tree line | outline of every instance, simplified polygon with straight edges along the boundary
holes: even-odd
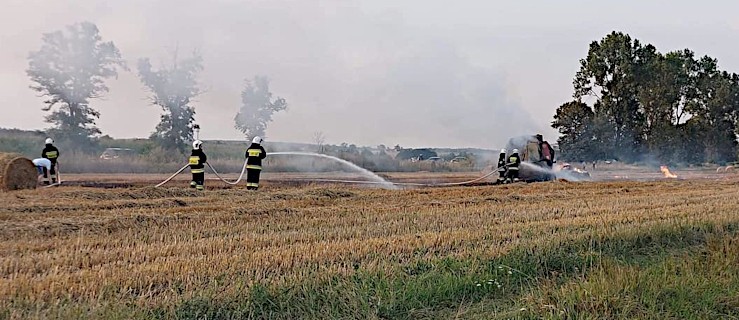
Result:
[[[93,100],[103,97],[109,90],[106,81],[117,76],[119,71],[130,71],[119,50],[112,41],[104,41],[96,25],[89,22],[80,22],[54,32],[43,34],[41,48],[29,54],[27,73],[32,82],[30,88],[45,98],[43,110],[49,112],[44,121],[53,125],[47,130],[48,134],[58,140],[65,141],[71,146],[81,149],[93,145],[102,133],[95,123],[102,114],[92,106]],[[165,149],[184,151],[188,149],[196,114],[192,100],[202,92],[197,80],[204,68],[202,57],[196,52],[183,59],[179,58],[176,51],[170,64],[154,67],[148,58],[140,58],[137,63],[138,77],[150,94],[150,103],[163,109],[160,120],[150,137]],[[285,110],[288,106],[284,98],[273,98],[269,88],[269,78],[256,76],[246,81],[241,96],[241,106],[233,125],[247,137],[264,136],[267,124],[272,121],[273,113]]]
[[[647,161],[676,164],[722,163],[735,161],[737,157],[737,135],[739,131],[739,75],[718,69],[718,60],[709,56],[697,57],[690,49],[661,53],[651,44],[644,44],[622,32],[612,32],[602,39],[591,43],[586,57],[580,61],[580,68],[573,80],[574,93],[572,101],[563,104],[557,108],[552,125],[561,135],[558,141],[562,156],[573,161],[588,161],[602,159],[615,159],[628,162]]]

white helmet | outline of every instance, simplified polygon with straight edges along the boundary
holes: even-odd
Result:
[[[501,149],[500,152],[502,154],[506,154],[507,152],[507,150],[505,149]]]
[[[202,145],[202,141],[198,140],[196,140],[192,142],[193,149],[200,149]]]
[[[512,153],[517,153],[520,151],[517,149],[513,149]]]
[[[252,143],[259,144],[260,144],[264,141],[263,140],[261,137],[257,136],[256,136],[252,139]]]
[[[45,143],[46,144],[52,144],[54,143],[53,139],[49,138],[46,138]]]

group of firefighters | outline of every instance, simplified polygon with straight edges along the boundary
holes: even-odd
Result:
[[[507,153],[507,149],[501,149],[497,167],[499,174],[498,183],[504,183],[515,182],[519,180],[519,168],[521,163],[521,159],[518,149],[513,149],[511,154],[506,157]]]
[[[264,160],[267,154],[262,145],[263,139],[258,136],[253,138],[251,144],[245,152],[247,177],[246,186],[248,190],[258,190],[263,158]],[[42,157],[32,160],[42,178],[45,185],[56,184],[58,179],[57,170],[57,161],[60,155],[59,150],[53,145],[54,141],[47,137],[42,153]],[[519,172],[522,160],[518,149],[513,149],[509,156],[506,149],[501,149],[497,165],[499,174],[498,183],[507,183],[519,181]],[[203,141],[195,140],[192,144],[192,151],[188,161],[192,176],[190,187],[199,190],[204,190],[206,155],[203,150]],[[537,133],[535,145],[539,157],[534,161],[551,168],[554,156],[554,151],[547,141],[543,141],[542,136]],[[526,152],[533,153],[532,149]]]
[[[262,145],[263,141],[261,137],[257,136],[252,139],[252,143],[247,149],[245,153],[246,163],[246,171],[247,175],[246,184],[247,190],[257,190],[259,187],[259,183],[262,166],[262,160],[268,155]],[[192,143],[193,148],[188,161],[192,176],[190,187],[199,190],[204,190],[205,163],[207,162],[207,157],[203,150],[203,144],[201,140],[197,140]]]
[[[60,155],[59,150],[53,145],[54,141],[50,138],[47,138],[40,158],[32,160],[44,185],[51,185],[56,184],[58,179],[57,168],[57,161]],[[259,187],[259,183],[262,166],[262,160],[266,157],[267,153],[262,146],[263,139],[258,136],[252,139],[252,143],[245,152],[247,177],[246,184],[248,190],[257,190]],[[188,161],[192,176],[190,187],[199,190],[204,190],[205,173],[205,164],[207,161],[207,156],[203,150],[203,143],[199,140],[195,140],[192,145],[192,151]]]
[[[50,138],[45,139],[45,146],[42,151],[41,158],[37,158],[32,161],[37,170],[39,176],[43,176],[43,184],[47,185],[56,184],[58,179],[57,170],[57,161],[60,155],[59,150],[53,145],[54,141]]]

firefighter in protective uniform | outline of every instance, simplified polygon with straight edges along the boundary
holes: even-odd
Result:
[[[505,149],[501,149],[497,165],[497,170],[499,173],[498,183],[505,181],[506,175],[506,156],[507,150]]]
[[[43,170],[44,184],[49,184],[49,174],[51,177],[51,183],[53,184],[57,182],[57,171],[56,173],[57,165],[57,161],[60,154],[58,149],[53,145],[54,141],[50,138],[45,139],[45,147],[42,151],[42,158],[48,159],[51,163],[51,166],[49,170]]]
[[[191,154],[189,158],[189,165],[191,170],[192,176],[192,180],[189,187],[199,190],[204,190],[204,165],[207,161],[207,156],[202,150],[202,141],[197,140],[192,143],[193,148]]]
[[[519,173],[519,169],[521,162],[521,158],[520,158],[518,149],[513,149],[512,154],[508,156],[507,163],[508,168],[507,173],[507,178],[512,182],[518,181]]]
[[[262,161],[267,155],[265,150],[262,146],[263,140],[261,137],[257,136],[253,138],[252,143],[247,150],[245,154],[246,159],[247,178],[246,182],[247,186],[247,190],[257,190],[259,186],[259,182],[262,166]]]

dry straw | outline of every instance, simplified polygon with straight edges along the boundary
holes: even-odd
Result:
[[[8,153],[0,153],[0,190],[7,191],[25,189],[32,189],[36,188],[38,175],[35,167],[30,160],[18,154]]]

